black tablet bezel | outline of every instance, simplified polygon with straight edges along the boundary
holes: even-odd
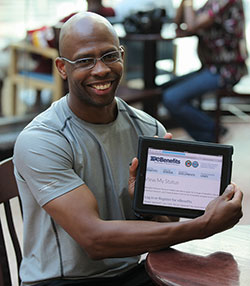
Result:
[[[214,143],[168,139],[166,139],[155,137],[139,136],[138,152],[139,166],[138,166],[133,204],[133,208],[136,213],[142,215],[164,215],[191,218],[197,217],[203,214],[204,210],[198,210],[172,207],[148,205],[143,204],[143,200],[145,180],[146,169],[148,153],[148,148],[163,149],[170,151],[188,152],[192,153],[210,155],[223,155],[222,169],[221,182],[220,195],[224,192],[225,188],[229,184],[231,180],[232,162],[233,146]]]

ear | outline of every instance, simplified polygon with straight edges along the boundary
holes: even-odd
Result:
[[[67,79],[67,75],[64,61],[59,57],[58,56],[55,60],[55,63],[59,73],[61,77],[65,80]]]
[[[122,60],[124,61],[125,57],[125,50],[124,46],[121,45],[120,47],[121,51]]]

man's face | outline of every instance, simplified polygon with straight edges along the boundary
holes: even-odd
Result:
[[[70,96],[76,97],[74,101],[88,106],[99,107],[109,105],[113,100],[123,72],[123,64],[122,60],[109,64],[105,64],[102,60],[97,60],[95,66],[90,69],[85,68],[80,65],[75,65],[65,61],[65,68],[69,84]],[[84,29],[84,32],[80,29],[68,36],[65,42],[67,46],[63,51],[63,56],[73,61],[83,58],[99,58],[107,53],[115,51],[119,51],[119,44],[117,39],[114,34],[109,31],[106,27],[99,27],[93,26],[88,29]]]

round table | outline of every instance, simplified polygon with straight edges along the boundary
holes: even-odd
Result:
[[[148,273],[152,279],[157,285],[178,286],[250,286],[250,225],[238,225],[231,229],[202,240],[195,240],[177,245],[168,249],[156,252],[149,253],[146,260],[146,268]]]

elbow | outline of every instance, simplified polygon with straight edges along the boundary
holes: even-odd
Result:
[[[104,239],[103,239],[101,234],[95,234],[91,236],[89,236],[86,240],[86,237],[85,236],[84,243],[81,243],[81,246],[84,250],[90,259],[95,260],[99,260],[103,259],[108,258],[106,251],[107,251],[107,247],[105,247],[105,244]]]
[[[88,257],[92,260],[101,260],[107,258],[109,257],[107,257],[101,252],[96,249],[91,248],[91,249],[86,250]]]
[[[99,255],[101,254],[94,251],[90,251],[86,253],[88,254],[88,256],[90,259],[95,261],[100,260],[105,258],[107,258],[102,255]]]

